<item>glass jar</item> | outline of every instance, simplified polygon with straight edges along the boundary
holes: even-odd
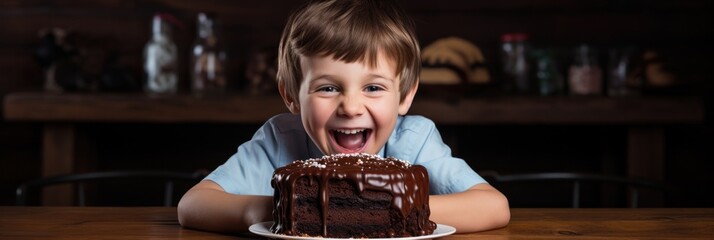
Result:
[[[510,33],[502,35],[501,40],[502,79],[502,85],[507,92],[526,93],[532,92],[533,84],[531,84],[529,76],[530,72],[530,64],[527,58],[528,50],[529,52],[528,36],[523,33]]]
[[[571,95],[598,95],[602,93],[602,71],[599,64],[598,64],[596,52],[586,45],[582,45],[575,49],[574,60],[569,69],[568,76],[569,90]]]
[[[630,75],[632,68],[631,60],[634,50],[631,48],[615,48],[610,50],[607,73],[607,94],[610,96],[619,96],[636,95],[638,90],[641,86]]]
[[[550,51],[544,50],[533,50],[533,55],[535,59],[536,64],[535,73],[535,79],[537,80],[538,90],[538,94],[542,96],[556,95],[561,93],[564,87],[564,83],[563,78],[561,73],[558,69],[557,65]]]
[[[192,79],[192,91],[197,94],[210,93],[221,93],[225,91],[226,87],[225,66],[226,58],[226,54],[219,40],[219,36],[216,19],[204,13],[199,13],[197,19],[197,37],[192,49],[191,73]]]
[[[144,68],[146,76],[146,80],[144,90],[150,93],[175,93],[178,89],[177,56],[177,48],[171,36],[172,32],[172,28],[168,21],[172,16],[160,13],[153,16],[152,29],[152,37],[146,45],[144,51]]]

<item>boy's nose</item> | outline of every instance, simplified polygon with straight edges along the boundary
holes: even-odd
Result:
[[[359,97],[351,96],[344,96],[339,108],[338,107],[337,113],[339,116],[350,117],[355,117],[359,116],[363,114],[365,110],[365,108],[362,102]]]

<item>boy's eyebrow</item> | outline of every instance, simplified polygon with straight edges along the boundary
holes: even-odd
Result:
[[[389,82],[393,82],[394,80],[394,79],[387,77],[377,74],[370,74],[371,79],[375,79],[375,78],[388,80]]]
[[[334,78],[333,76],[335,75],[325,74],[320,74],[322,75],[318,75],[310,79],[307,79],[311,82],[319,79],[326,79],[330,80]]]
[[[335,75],[329,74],[321,74],[309,79],[307,79],[311,82],[320,79],[324,79],[331,80],[335,79]],[[372,73],[374,74],[369,74],[368,77],[370,79],[384,79],[389,81],[393,83],[394,79],[378,74],[376,74]]]

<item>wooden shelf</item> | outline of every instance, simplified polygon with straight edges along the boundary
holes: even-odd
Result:
[[[574,97],[561,96],[557,97],[500,97],[473,99],[445,100],[434,98],[416,98],[409,114],[425,115],[440,124],[620,124],[633,125],[702,123],[704,118],[704,107],[701,99],[690,97]],[[124,122],[171,123],[261,123],[278,113],[288,111],[279,96],[258,97],[234,95],[201,98],[190,95],[157,96],[142,94],[83,94],[13,93],[6,96],[4,102],[4,117],[10,121],[64,122]]]
[[[435,99],[416,100],[409,113],[427,116],[436,122],[446,124],[601,124],[617,124],[636,125],[702,123],[705,115],[702,101],[698,98],[672,97],[578,97],[559,96],[555,97],[506,97],[475,99],[464,99],[452,102]]]
[[[164,95],[130,94],[59,94],[37,93],[14,93],[6,96],[4,103],[5,119],[12,121],[69,122],[111,122],[184,123],[199,122],[212,123],[258,123],[263,122],[275,114],[288,111],[279,96],[271,97],[228,96],[214,97],[198,97],[191,95]]]

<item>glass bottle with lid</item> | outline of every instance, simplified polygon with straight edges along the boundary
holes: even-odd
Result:
[[[610,96],[619,96],[636,95],[639,88],[638,79],[631,76],[632,69],[632,63],[631,59],[634,51],[632,47],[626,47],[622,48],[618,48],[610,49],[609,54],[609,58],[607,70],[607,94]]]
[[[551,52],[544,49],[533,50],[533,55],[536,60],[535,75],[536,83],[537,81],[538,94],[544,96],[560,94],[564,85],[563,78],[559,70]]]
[[[529,77],[531,67],[527,57],[529,50],[528,35],[523,33],[509,33],[501,36],[501,49],[502,71],[502,83],[505,90],[509,92],[526,93],[530,93],[532,88]]]
[[[219,40],[218,24],[215,18],[205,13],[199,13],[197,19],[197,37],[192,49],[192,64],[191,73],[192,79],[191,84],[193,92],[198,94],[209,93],[221,93],[225,91],[226,87],[225,65],[226,59],[226,54]]]
[[[598,62],[596,52],[587,45],[578,46],[575,51],[573,64],[569,68],[568,76],[569,90],[572,95],[598,95],[602,93],[602,71]]]
[[[144,68],[146,76],[146,80],[144,90],[151,93],[175,93],[178,88],[178,84],[177,61],[178,57],[177,52],[177,47],[171,37],[172,31],[172,27],[170,23],[172,16],[167,14],[159,13],[154,15],[152,25],[152,36],[146,45],[144,51]]]

